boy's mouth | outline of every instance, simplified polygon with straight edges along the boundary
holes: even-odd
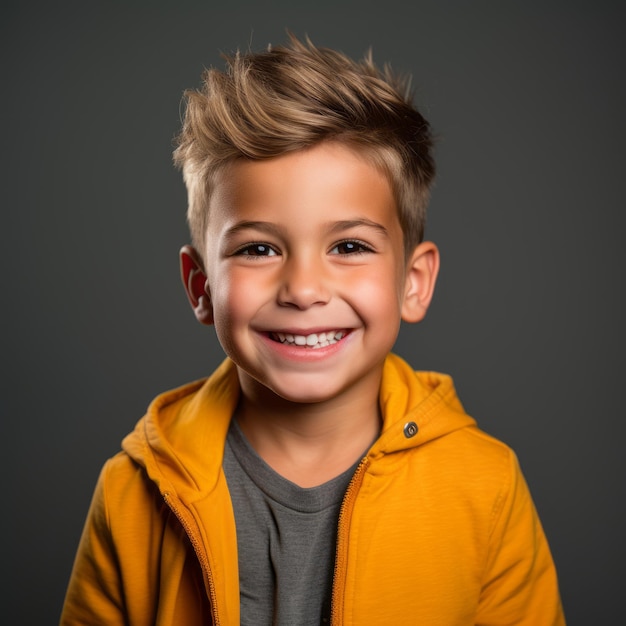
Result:
[[[272,332],[269,334],[270,338],[281,343],[288,345],[300,346],[305,348],[316,349],[322,348],[336,343],[346,336],[347,332],[344,330],[334,330],[318,333],[312,333],[308,335],[303,335],[279,332]]]

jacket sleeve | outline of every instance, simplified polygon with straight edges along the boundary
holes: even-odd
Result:
[[[503,492],[495,509],[489,550],[476,621],[476,626],[501,626],[505,624],[520,626],[565,626],[565,621],[558,586],[556,573],[550,550],[528,488],[515,455],[511,451],[508,489]]]
[[[105,497],[104,478],[107,466],[105,465],[98,480],[83,530],[66,594],[60,622],[61,626],[95,626],[100,625],[113,626],[126,624],[123,597],[118,564],[109,527]]]

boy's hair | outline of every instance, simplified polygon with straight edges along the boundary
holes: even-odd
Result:
[[[240,159],[267,159],[312,146],[326,140],[336,141],[354,149],[386,175],[392,187],[404,236],[404,247],[407,254],[423,239],[427,204],[435,170],[432,154],[433,140],[428,123],[413,105],[409,78],[393,75],[388,65],[381,71],[374,64],[370,50],[360,62],[353,61],[338,51],[314,46],[308,38],[303,43],[290,33],[288,45],[269,48],[265,51],[226,56],[227,67],[225,73],[213,68],[203,71],[203,89],[185,91],[186,107],[182,130],[177,139],[173,162],[182,169],[188,193],[188,220],[193,244],[203,255],[211,196],[218,171]]]

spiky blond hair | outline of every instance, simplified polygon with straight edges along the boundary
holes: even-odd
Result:
[[[408,252],[423,239],[427,204],[436,168],[432,157],[433,140],[428,123],[413,104],[409,78],[393,74],[388,65],[381,70],[375,64],[370,50],[361,61],[354,61],[339,51],[315,46],[307,37],[303,43],[290,33],[287,45],[269,48],[265,51],[225,56],[226,71],[209,68],[202,74],[202,89],[185,91],[186,105],[182,129],[176,140],[174,163],[182,169],[188,193],[188,221],[194,246],[202,253],[216,174],[225,166],[240,159],[267,159],[312,146],[327,140],[340,142],[356,150],[387,175],[393,190],[404,235],[404,248]]]

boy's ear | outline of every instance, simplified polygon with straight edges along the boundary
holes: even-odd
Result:
[[[421,243],[415,248],[408,261],[405,285],[405,292],[401,312],[402,319],[407,322],[414,323],[421,321],[425,316],[432,299],[435,285],[439,269],[440,259],[438,248],[434,243],[427,241]]]
[[[207,278],[203,268],[203,263],[199,254],[193,247],[186,245],[180,249],[180,262],[181,278],[190,303],[197,319],[201,323],[207,325],[213,324],[214,319],[210,295],[207,290]]]

